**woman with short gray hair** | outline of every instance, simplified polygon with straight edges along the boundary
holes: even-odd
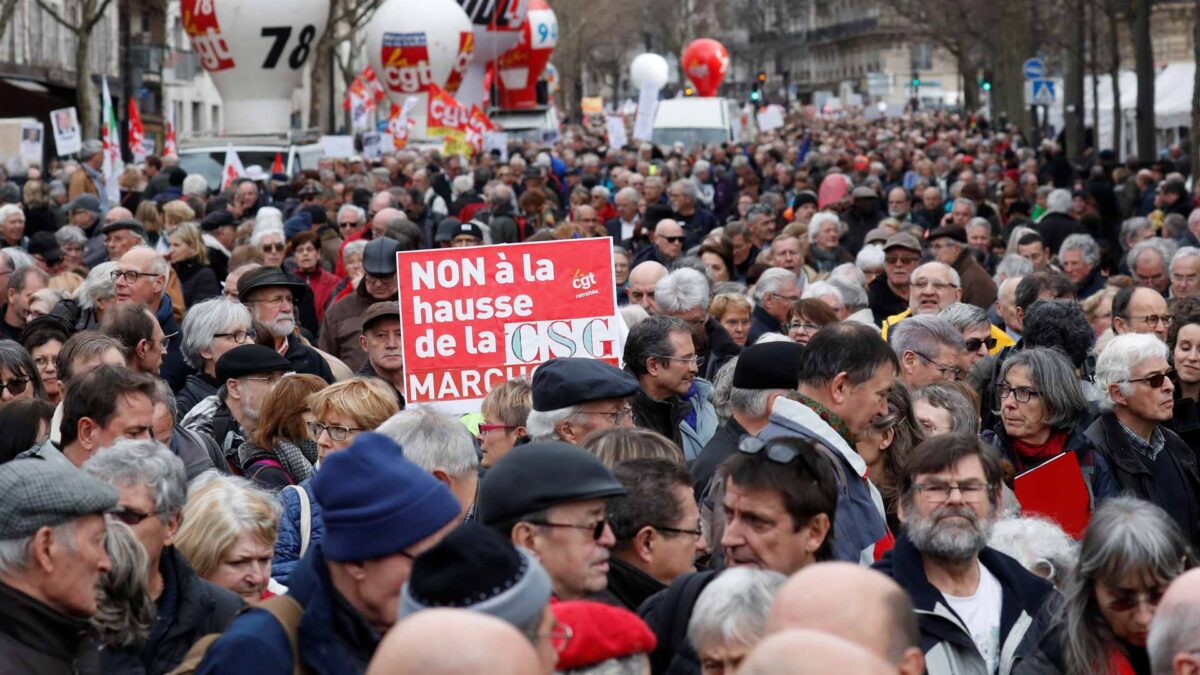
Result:
[[[185,415],[201,400],[216,394],[222,383],[216,381],[216,363],[224,353],[239,345],[255,343],[256,334],[252,327],[250,312],[242,303],[223,297],[209,299],[189,307],[181,328],[183,358],[196,372],[188,376],[184,386],[176,395],[180,416]]]
[[[773,571],[737,567],[725,571],[705,587],[696,600],[688,625],[687,636],[698,654],[703,675],[735,672],[741,662],[764,635],[766,619],[778,590],[786,581],[786,577]]]

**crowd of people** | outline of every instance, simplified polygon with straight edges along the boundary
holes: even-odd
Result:
[[[321,159],[317,167],[214,187],[167,156],[126,168],[110,200],[99,143],[86,141],[78,157],[0,180],[0,673],[443,673],[720,675],[733,673],[1146,674],[1200,673],[1200,467],[1200,212],[1178,151],[1151,162],[1099,152],[1068,159],[1052,140],[1031,147],[1016,130],[940,111],[873,120],[796,108],[784,128],[739,145],[608,148],[597,130],[572,125],[554,145],[522,144],[471,159],[413,147],[377,158]],[[626,329],[621,366],[575,356],[547,360],[528,377],[496,383],[474,413],[454,417],[429,406],[406,407],[396,252],[607,236],[612,238],[614,292]],[[1056,475],[1056,485],[1029,492],[1035,475]]]

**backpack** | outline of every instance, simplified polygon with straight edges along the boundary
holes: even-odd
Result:
[[[298,628],[305,609],[294,599],[285,595],[272,597],[259,604],[257,608],[267,610],[285,631],[292,654],[293,675],[304,675],[308,672],[299,658],[298,641]],[[210,647],[221,637],[222,633],[211,633],[198,640],[188,651],[179,665],[167,675],[192,675],[197,672]],[[245,612],[255,608],[248,607],[241,610]]]

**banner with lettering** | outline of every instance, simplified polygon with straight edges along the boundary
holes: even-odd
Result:
[[[611,238],[593,238],[530,243],[398,252],[398,284],[405,370],[404,395],[409,404],[431,404],[450,414],[478,411],[482,398],[493,388],[514,377],[531,377],[535,367],[553,357],[595,357],[617,366],[623,353],[626,328],[617,312]]]

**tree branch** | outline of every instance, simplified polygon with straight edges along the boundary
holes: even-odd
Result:
[[[90,33],[97,23],[102,17],[108,5],[110,4],[111,0],[103,0],[100,6],[91,18],[84,17],[85,25],[85,29]]]
[[[77,35],[81,32],[82,28],[66,21],[54,8],[50,6],[43,0],[35,0],[37,4],[42,10],[46,12],[58,23],[73,33]]]

